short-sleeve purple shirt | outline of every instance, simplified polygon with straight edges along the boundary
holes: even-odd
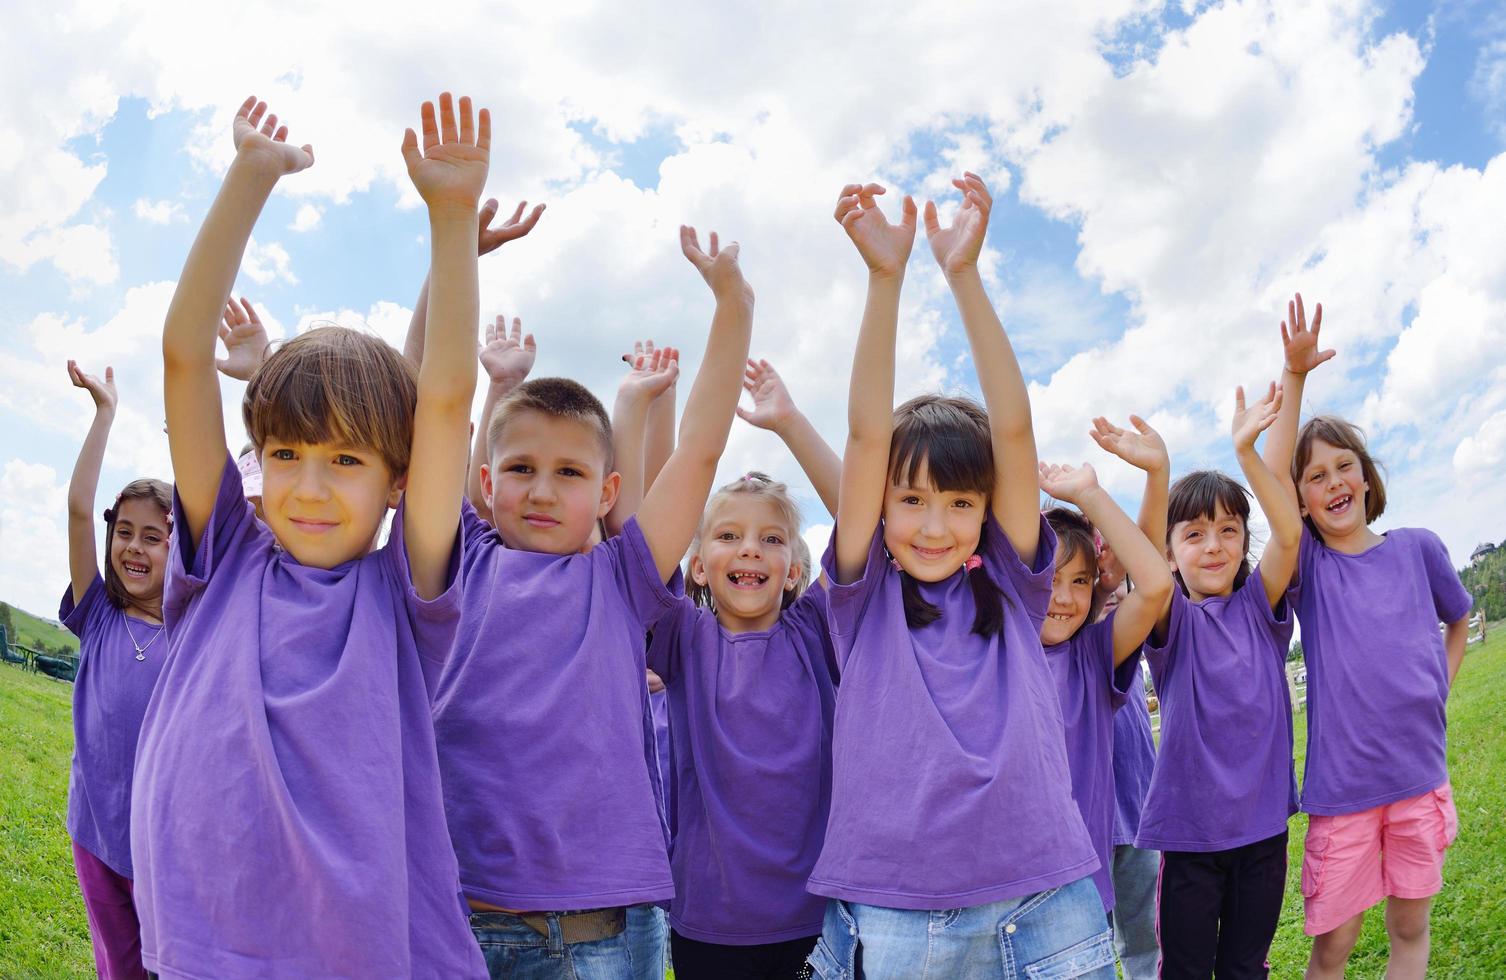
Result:
[[[1141,811],[1148,791],[1156,760],[1156,751],[1141,671],[1138,658],[1133,687],[1128,691],[1124,705],[1114,714],[1113,763],[1115,806],[1115,826],[1113,842],[1115,846],[1133,844],[1139,829]]]
[[[821,933],[826,901],[806,891],[806,883],[823,845],[831,786],[830,748],[834,693],[824,591],[818,584],[793,603],[769,631],[734,634],[724,631],[713,614],[682,595],[655,626],[648,665],[666,681],[671,728],[675,739],[673,868],[676,892],[668,914],[675,932],[697,941],[727,945],[774,943]]]
[[[454,633],[459,611],[458,559],[444,595],[426,602],[413,589],[404,546],[401,506],[386,546],[330,570],[301,565],[282,549],[245,501],[235,460],[227,456],[216,501],[196,551],[179,501],[164,600],[169,656],[143,722],[133,789],[132,842],[144,966],[165,978],[278,976],[485,977],[485,965],[468,927],[455,858],[447,838],[428,694]]]
[[[1301,807],[1312,814],[1333,815],[1362,811],[1431,791],[1446,781],[1446,701],[1449,689],[1447,653],[1437,623],[1455,622],[1467,615],[1473,603],[1438,536],[1427,530],[1405,528],[1388,531],[1382,542],[1362,554],[1350,555],[1330,549],[1304,527],[1297,580],[1289,592],[1302,627],[1302,641],[1307,670],[1308,743]]]
[[[1292,719],[1284,661],[1292,631],[1292,621],[1283,599],[1279,619],[1266,598],[1259,568],[1232,595],[1193,602],[1178,587],[1173,594],[1168,635],[1163,647],[1148,640],[1144,648],[1159,697],[1161,720],[1160,751],[1141,816],[1136,846],[1163,850],[1203,852],[1231,849],[1281,834],[1297,804],[1292,762]]]
[[[1056,540],[1043,519],[1033,568],[1023,563],[992,516],[983,527],[980,571],[956,573],[944,581],[918,585],[923,596],[943,610],[939,620],[912,631],[905,620],[900,575],[885,554],[882,525],[875,529],[862,578],[829,590],[831,632],[841,674],[834,722],[832,803],[825,844],[809,885],[813,894],[891,908],[928,910],[970,907],[1027,895],[1087,877],[1099,864],[1072,795],[1061,709],[1038,634],[1048,606]],[[972,632],[975,609],[968,574],[987,574],[1003,595],[1004,630],[987,638]],[[831,546],[823,560],[828,576],[835,580]]]
[[[674,890],[645,733],[649,709],[645,673],[647,630],[672,600],[635,519],[620,533],[582,554],[558,555],[509,549],[467,502],[462,515],[466,593],[456,643],[440,683],[434,707],[447,814],[466,896],[503,908],[527,911],[566,911],[664,901]]]
[[[130,796],[137,741],[145,711],[169,649],[167,639],[159,635],[164,627],[136,619],[109,601],[103,579],[97,573],[80,602],[74,604],[71,586],[65,589],[58,619],[80,639],[80,659],[73,691],[74,750],[71,760],[66,825],[73,840],[124,878],[134,877],[130,853]],[[137,645],[145,648],[137,660]]]

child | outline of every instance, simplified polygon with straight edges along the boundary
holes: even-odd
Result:
[[[796,980],[821,930],[825,902],[807,893],[806,881],[821,849],[830,792],[830,738],[834,693],[824,588],[799,594],[809,569],[798,562],[800,512],[784,484],[751,472],[712,494],[691,545],[687,575],[695,598],[680,596],[655,623],[648,664],[666,683],[675,750],[672,864],[676,890],[669,917],[676,976],[688,980],[716,980],[730,976]],[[753,411],[738,410],[745,420],[779,434],[804,465],[819,494],[834,508],[841,463],[789,398],[776,372],[765,362],[750,362],[747,386],[756,398]]]
[[[1113,954],[1101,901],[1089,877],[1099,864],[1072,795],[1061,711],[1040,642],[1057,542],[1038,511],[1036,454],[1025,385],[1012,350],[986,295],[977,265],[992,201],[980,177],[955,180],[965,199],[950,227],[941,227],[933,204],[926,204],[927,237],[959,307],[988,411],[965,399],[919,396],[892,411],[898,301],[916,226],[916,205],[906,197],[900,224],[890,224],[876,206],[877,184],[845,186],[835,213],[869,268],[868,295],[854,358],[835,538],[826,555],[832,637],[841,673],[833,736],[833,787],[827,836],[808,888],[831,900],[810,964],[820,977],[1015,976],[1027,972],[1112,978]]]
[[[702,251],[693,228],[681,227],[681,249],[710,286],[717,303],[705,355],[687,403],[681,441],[622,533],[581,554],[618,492],[610,427],[603,406],[582,387],[564,379],[530,379],[505,398],[487,423],[488,463],[479,471],[494,530],[465,508],[463,546],[467,591],[459,633],[434,706],[448,816],[474,931],[495,977],[526,969],[540,975],[624,976],[630,969],[624,907],[670,899],[674,887],[643,744],[646,701],[644,635],[667,601],[664,588],[690,540],[730,428],[749,339],[754,300],[737,264],[738,246]]]
[[[1180,478],[1170,489],[1167,553],[1179,586],[1146,648],[1161,705],[1161,748],[1141,817],[1137,846],[1163,852],[1157,922],[1162,952],[1162,978],[1263,977],[1282,902],[1286,869],[1286,824],[1297,805],[1291,758],[1292,727],[1284,664],[1292,625],[1283,600],[1295,563],[1301,523],[1293,501],[1253,448],[1258,435],[1274,421],[1283,393],[1273,384],[1264,399],[1246,409],[1243,389],[1238,389],[1232,428],[1236,456],[1269,522],[1271,534],[1255,571],[1249,567],[1249,506],[1245,489],[1221,472],[1199,471]]]
[[[1040,466],[1040,487],[1051,497],[1077,506],[1078,512],[1057,506],[1044,513],[1059,542],[1050,603],[1040,634],[1062,709],[1074,795],[1101,866],[1092,875],[1106,913],[1114,910],[1112,843],[1115,815],[1112,757],[1113,716],[1128,696],[1139,693],[1139,649],[1171,599],[1172,579],[1165,562],[1150,542],[1099,485],[1093,467]],[[1105,620],[1096,622],[1095,582],[1096,578],[1095,526],[1125,564],[1136,585]],[[1163,472],[1169,464],[1163,450],[1151,463],[1155,471]]]
[[[248,98],[235,119],[236,156],[185,265],[164,328],[165,399],[177,486],[174,544],[168,575],[169,660],[148,710],[138,753],[132,820],[146,967],[164,977],[484,977],[484,962],[467,933],[455,856],[447,838],[427,689],[435,681],[457,622],[461,570],[454,559],[475,368],[473,332],[478,306],[474,236],[476,204],[488,170],[490,117],[447,93],[423,107],[423,147],[410,129],[402,146],[410,177],[428,208],[435,275],[428,315],[434,325],[417,381],[397,351],[373,337],[340,328],[313,329],[280,347],[252,377],[243,405],[246,427],[262,458],[265,524],[254,519],[226,445],[214,359],[215,327],[254,223],[279,178],[312,165],[311,147],[292,148],[263,103]],[[387,546],[370,550],[386,511],[402,499]]]
[[[1309,331],[1299,294],[1282,326],[1287,397],[1266,453],[1278,462],[1296,446],[1289,466],[1304,521],[1297,578],[1290,593],[1299,621],[1308,673],[1308,746],[1301,807],[1311,815],[1302,869],[1306,933],[1315,937],[1307,977],[1342,977],[1368,908],[1386,897],[1386,926],[1391,946],[1387,977],[1424,977],[1428,963],[1430,898],[1441,889],[1444,856],[1457,831],[1457,818],[1445,764],[1446,699],[1464,657],[1471,600],[1437,535],[1422,529],[1400,528],[1379,535],[1369,527],[1385,510],[1385,487],[1360,430],[1341,418],[1317,415],[1296,431],[1306,373],[1334,355],[1317,350],[1322,311],[1318,306]]]
[[[171,489],[160,480],[139,479],[127,484],[104,513],[108,549],[103,575],[99,572],[93,511],[101,467],[118,400],[112,369],[107,366],[103,380],[85,373],[70,359],[67,370],[74,385],[89,391],[95,405],[94,419],[76,463],[68,491],[70,586],[63,596],[58,619],[80,638],[80,658],[73,690],[74,750],[71,763],[66,823],[88,919],[97,972],[105,980],[144,978],[130,847],[131,777],[142,719],[168,649],[162,638],[162,589],[169,548]]]

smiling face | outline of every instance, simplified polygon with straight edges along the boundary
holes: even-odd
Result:
[[[598,520],[610,510],[619,490],[620,474],[606,471],[607,461],[598,433],[591,426],[573,419],[525,409],[510,417],[493,442],[491,463],[481,469],[482,486],[497,532],[510,549],[563,555],[579,552],[590,538]]]
[[[720,494],[705,514],[697,552],[691,558],[691,579],[710,590],[720,624],[731,632],[768,631],[778,620],[785,594],[795,590],[802,572],[794,557],[795,530],[789,526],[787,516],[769,498],[747,493]]]
[[[375,449],[326,443],[300,443],[270,437],[261,448],[260,462],[263,480],[262,507],[265,522],[281,546],[302,565],[328,569],[363,556],[371,550],[387,508],[396,507],[404,481],[396,478]]]
[[[914,479],[890,484],[886,491],[883,508],[885,546],[904,571],[918,581],[935,582],[944,580],[959,570],[965,561],[977,551],[987,513],[987,497],[982,491],[938,490],[931,485],[927,463],[922,462],[916,469]]]
[[[115,511],[114,527],[110,538],[108,559],[114,574],[133,604],[149,609],[160,603],[169,550],[169,524],[167,516],[155,501],[143,498],[126,498],[121,500]]]
[[[1093,593],[1093,575],[1086,555],[1080,551],[1058,563],[1053,574],[1051,599],[1041,631],[1042,646],[1052,646],[1069,640],[1087,620],[1092,607]]]
[[[1205,515],[1178,522],[1172,527],[1170,535],[1171,568],[1179,573],[1190,597],[1195,601],[1211,596],[1225,596],[1232,593],[1236,577],[1247,554],[1248,537],[1245,522],[1240,516],[1232,514],[1220,502],[1212,516]]]
[[[1352,450],[1335,446],[1321,439],[1312,439],[1308,460],[1298,479],[1302,516],[1310,518],[1324,541],[1332,547],[1336,543],[1365,533],[1367,529],[1367,509],[1369,485],[1359,456]]]

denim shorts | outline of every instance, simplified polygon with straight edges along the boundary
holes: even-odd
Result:
[[[901,910],[830,900],[821,937],[809,960],[815,976],[824,980],[948,978],[954,980],[1051,980],[1086,977],[1095,980],[1112,980],[1115,976],[1112,940],[1101,899],[1090,877],[1066,885],[1017,899],[959,909],[928,911]]]
[[[470,926],[483,954],[490,977],[514,980],[634,980],[631,948],[627,931],[605,939],[569,944],[563,942],[557,913],[543,913],[548,918],[549,936],[541,935],[516,915],[499,912],[472,912],[469,917]]]

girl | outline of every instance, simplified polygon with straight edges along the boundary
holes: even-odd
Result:
[[[1359,429],[1340,418],[1318,415],[1296,429],[1306,373],[1334,355],[1317,347],[1323,308],[1317,307],[1310,331],[1299,294],[1282,325],[1288,398],[1266,450],[1274,468],[1296,444],[1289,468],[1303,518],[1298,577],[1291,594],[1299,620],[1308,672],[1308,742],[1301,808],[1311,814],[1302,867],[1306,933],[1315,937],[1307,977],[1341,978],[1369,907],[1387,898],[1386,925],[1390,943],[1387,977],[1424,977],[1429,957],[1429,916],[1432,897],[1441,889],[1444,856],[1458,829],[1446,765],[1446,700],[1464,656],[1471,599],[1439,538],[1428,530],[1401,528],[1378,534],[1369,527],[1385,510],[1385,486]]]
[[[955,182],[965,201],[946,229],[929,202],[924,216],[931,248],[958,304],[988,411],[965,399],[921,395],[891,413],[899,292],[916,229],[916,204],[906,197],[900,224],[889,224],[876,205],[877,184],[845,186],[835,213],[869,268],[868,295],[854,358],[835,538],[826,555],[832,637],[841,674],[833,736],[833,787],[828,832],[808,888],[832,900],[810,964],[821,977],[917,977],[1113,976],[1113,954],[1101,901],[1089,877],[1099,864],[1072,795],[1061,713],[1039,637],[1049,601],[1056,538],[1038,512],[1036,455],[1025,385],[1013,353],[985,292],[977,266],[992,202],[982,179],[970,173]],[[997,837],[979,839],[981,828],[1000,828]]]
[[[822,846],[830,791],[830,738],[834,694],[824,588],[799,593],[810,572],[798,559],[800,511],[783,484],[751,472],[712,494],[690,548],[687,575],[693,597],[678,597],[655,624],[647,662],[666,683],[674,754],[671,866],[675,877],[670,939],[676,976],[689,980],[735,977],[796,980],[821,930],[825,902],[806,892],[806,881]],[[797,410],[768,362],[750,362],[748,386],[755,396],[755,409],[738,413],[753,424],[779,433],[804,464],[817,492],[834,507],[841,463]]]
[[[410,129],[402,146],[408,172],[428,208],[434,270],[424,364],[416,377],[397,351],[373,337],[340,328],[313,329],[278,348],[253,375],[242,406],[249,435],[260,453],[265,524],[254,519],[226,445],[214,359],[215,329],[254,223],[279,178],[312,165],[312,149],[291,147],[264,103],[248,98],[234,120],[236,155],[184,267],[164,328],[165,399],[176,478],[175,533],[168,574],[169,660],[142,729],[133,800],[131,849],[141,876],[140,902],[144,964],[163,977],[477,977],[486,969],[465,925],[456,861],[447,837],[428,695],[456,630],[461,572],[454,561],[475,373],[473,329],[477,319],[475,206],[489,166],[490,116],[447,94],[423,107],[423,145]],[[401,501],[386,547],[371,550],[386,510]]]
[[[1291,762],[1292,728],[1284,665],[1292,625],[1283,600],[1295,563],[1301,523],[1293,501],[1253,448],[1258,435],[1275,420],[1283,392],[1272,383],[1267,397],[1246,409],[1243,389],[1238,389],[1232,429],[1236,456],[1269,522],[1271,534],[1256,570],[1249,566],[1249,506],[1245,489],[1221,472],[1199,471],[1180,478],[1170,489],[1167,549],[1179,586],[1146,648],[1161,706],[1161,748],[1141,817],[1137,846],[1162,851],[1158,920],[1162,978],[1266,977],[1266,957],[1279,917],[1286,873],[1286,823],[1297,802]]]
[[[85,904],[98,974],[107,980],[144,978],[130,847],[131,777],[142,719],[168,650],[162,635],[162,589],[168,556],[171,504],[171,489],[160,480],[139,479],[127,484],[104,513],[108,549],[102,577],[97,560],[93,507],[105,449],[118,404],[112,368],[107,367],[103,380],[83,372],[71,359],[66,367],[73,384],[88,391],[96,405],[94,419],[75,466],[68,493],[70,585],[63,597],[58,618],[80,638],[80,660],[73,691],[74,751],[71,764],[66,823],[71,840],[76,872]]]
[[[1101,866],[1092,876],[1107,913],[1115,908],[1112,843],[1115,817],[1112,758],[1113,716],[1139,683],[1139,649],[1171,599],[1172,580],[1164,558],[1098,484],[1093,468],[1040,465],[1040,488],[1053,498],[1076,505],[1081,513],[1057,506],[1044,513],[1059,543],[1047,616],[1040,635],[1062,707],[1073,792]],[[1107,618],[1097,622],[1095,525],[1118,556],[1136,585]],[[1147,469],[1163,472],[1168,463],[1163,448]]]

